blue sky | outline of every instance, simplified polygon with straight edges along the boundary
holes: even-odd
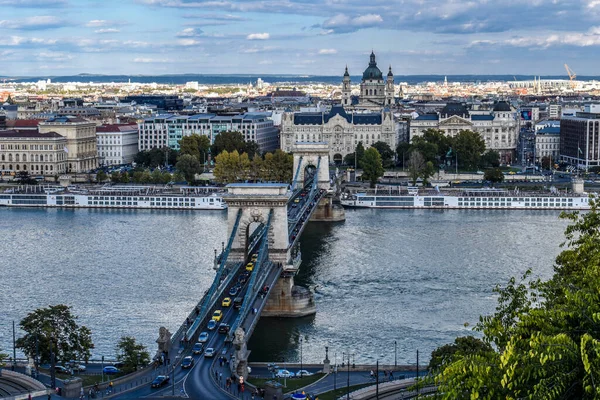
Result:
[[[346,63],[352,75],[359,75],[366,66],[371,49],[375,51],[380,66],[383,70],[391,63],[395,74],[516,74],[567,75],[562,64],[567,63],[579,75],[600,75],[600,0],[449,0],[74,0],[0,0],[0,75],[63,75],[83,73],[121,74],[222,73],[341,75]]]

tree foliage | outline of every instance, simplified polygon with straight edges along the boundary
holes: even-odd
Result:
[[[193,156],[188,154],[183,154],[179,159],[176,165],[176,169],[184,175],[185,179],[189,184],[195,180],[195,175],[201,172],[201,167],[200,163],[197,158]]]
[[[483,334],[483,341],[493,347],[493,352],[482,350],[472,354],[456,356],[436,373],[434,379],[439,389],[439,397],[447,399],[465,398],[478,399],[600,399],[600,277],[600,217],[596,201],[591,198],[591,211],[584,214],[577,212],[562,214],[572,223],[565,231],[565,248],[556,259],[553,276],[548,281],[530,280],[529,270],[518,283],[513,277],[506,287],[494,289],[499,296],[496,313],[481,318],[475,329]]]
[[[235,150],[231,153],[225,150],[215,158],[215,165],[214,174],[217,181],[223,183],[228,183],[248,181],[292,182],[293,156],[278,149],[273,153],[266,153],[263,159],[258,153],[251,161],[247,153],[240,154]]]
[[[122,369],[126,374],[137,370],[137,366],[144,366],[150,363],[150,354],[144,345],[137,343],[135,338],[128,336],[122,336],[116,346],[117,359],[125,364]]]
[[[15,179],[18,183],[25,185],[33,185],[37,184],[37,180],[32,177],[31,176],[28,171],[27,171],[22,170],[17,172]]]
[[[487,169],[484,173],[484,179],[493,183],[496,183],[503,182],[505,178],[504,173],[498,168],[490,168],[492,169]]]
[[[36,352],[36,338],[38,343],[40,362],[50,362],[50,342],[52,342],[52,348],[57,360],[67,361],[72,360],[88,360],[91,355],[90,351],[94,346],[92,341],[91,332],[88,328],[77,324],[77,317],[72,314],[71,307],[62,304],[38,309],[30,313],[19,322],[20,328],[25,332],[24,336],[17,339],[16,344],[26,355],[33,358]]]
[[[434,174],[435,170],[432,161],[426,161],[422,154],[417,150],[412,150],[408,162],[409,177],[411,180],[413,186],[416,185],[417,181],[419,178],[423,179],[423,183],[426,184],[429,178]]]
[[[382,141],[378,141],[371,145],[371,147],[377,149],[377,150],[381,157],[383,163],[384,162],[392,160],[394,156],[394,152],[387,143]]]
[[[361,162],[363,171],[362,180],[370,181],[370,187],[375,187],[376,184],[379,178],[383,176],[384,170],[382,163],[382,159],[379,153],[375,147],[369,147],[365,152]]]
[[[212,154],[216,156],[220,154],[224,151],[231,153],[235,150],[238,154],[247,153],[249,158],[253,158],[258,152],[258,144],[253,141],[246,142],[242,133],[234,131],[222,131],[215,138],[211,150]]]
[[[481,156],[480,163],[480,167],[483,168],[498,168],[500,165],[500,155],[497,151],[493,150],[488,150]]]
[[[193,134],[189,136],[185,136],[179,141],[180,149],[180,155],[188,154],[194,156],[199,162],[204,164],[208,159],[208,152],[210,148],[210,141],[208,137],[204,135]]]
[[[461,130],[452,140],[452,150],[457,153],[458,163],[459,167],[471,170],[476,169],[479,165],[481,156],[485,150],[485,143],[479,133],[468,130]]]
[[[357,168],[362,168],[362,161],[365,153],[365,149],[363,144],[362,141],[359,141],[355,149],[356,164]]]
[[[101,170],[97,172],[96,176],[96,180],[98,183],[105,182],[108,178],[108,176],[105,171]]]
[[[7,354],[2,352],[2,350],[0,347],[0,369],[4,364],[4,360],[5,360],[10,356]]]
[[[178,150],[174,150],[167,147],[162,148],[152,148],[154,149],[138,152],[134,157],[134,162],[139,165],[144,167],[153,169],[159,166],[165,165],[165,161],[168,156],[168,165],[174,165],[177,161],[179,154]]]
[[[428,368],[430,372],[438,371],[451,363],[458,358],[481,352],[486,353],[493,352],[493,348],[489,344],[484,342],[480,339],[472,336],[467,336],[465,337],[459,337],[455,339],[454,343],[445,345],[433,351],[431,355],[431,359]]]

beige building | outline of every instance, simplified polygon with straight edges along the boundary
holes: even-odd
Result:
[[[21,131],[9,130],[7,131],[0,131],[0,164],[3,175],[12,175],[22,171],[27,171],[31,176],[40,175],[51,176],[67,172],[67,154],[64,150],[67,145],[67,139],[55,132],[40,133],[36,131]]]
[[[381,71],[377,66],[375,54],[372,52],[370,56],[370,62],[363,74],[360,86],[360,95],[358,104],[352,104],[350,75],[346,66],[342,84],[342,105],[346,107],[353,107],[357,109],[364,109],[378,111],[385,107],[390,107],[395,103],[394,96],[395,91],[394,84],[394,77],[390,66],[385,81]]]
[[[66,147],[67,153],[67,173],[84,173],[89,171],[98,167],[98,158],[96,128],[96,124],[82,119],[78,117],[56,117],[39,124],[39,133],[55,132],[67,139],[67,143]]]
[[[281,132],[281,149],[286,152],[291,152],[296,142],[309,143],[328,143],[331,160],[340,163],[346,155],[354,152],[357,144],[361,141],[366,149],[378,141],[386,142],[393,151],[397,148],[398,140],[397,125],[391,112],[387,110],[371,113],[347,113],[342,106],[336,105],[328,112],[322,113],[302,112],[298,113],[286,112],[282,115]]]

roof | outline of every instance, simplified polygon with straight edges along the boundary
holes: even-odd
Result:
[[[448,103],[440,112],[440,114],[446,118],[453,115],[463,116],[467,116],[470,114],[469,113],[465,106],[461,103]]]
[[[438,120],[439,117],[438,114],[422,114],[424,115],[420,115],[415,119],[418,120]]]
[[[323,113],[294,113],[294,125],[321,125],[323,122]]]
[[[509,104],[505,101],[500,101],[496,103],[493,109],[494,112],[511,112],[512,110]]]
[[[350,123],[352,119],[351,115],[347,114],[343,106],[338,104],[333,106],[328,114],[324,115],[324,121],[326,124],[329,120],[337,115],[339,115],[343,118],[347,120],[346,121]]]
[[[109,125],[104,125],[96,127],[96,131],[97,133],[108,132],[120,132],[125,131],[138,130],[138,126],[134,124],[107,124]]]
[[[55,132],[40,133],[37,131],[24,131],[8,130],[0,131],[0,138],[63,138],[65,137]]]
[[[375,54],[372,52],[370,56],[370,60],[369,65],[365,71],[363,73],[363,80],[381,80],[383,79],[381,70],[377,67],[377,64],[375,58]]]
[[[49,119],[44,123],[69,123],[86,122],[90,122],[86,120],[79,117],[69,116],[61,116],[59,117],[54,117]]]
[[[377,113],[371,113],[369,114],[354,114],[353,116],[353,120],[355,125],[381,125],[382,123],[382,115]]]
[[[471,120],[474,121],[493,121],[495,117],[492,115],[480,115],[474,114],[476,115],[471,115]]]
[[[557,135],[560,134],[560,126],[547,126],[537,131],[536,134],[553,134]]]
[[[9,126],[17,128],[21,128],[28,127],[36,128],[40,125],[38,124],[44,120],[32,119],[26,119],[24,120],[8,120],[7,122],[7,126]]]

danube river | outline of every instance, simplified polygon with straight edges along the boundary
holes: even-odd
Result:
[[[535,276],[550,277],[554,258],[559,253],[566,222],[558,219],[559,212],[531,211],[435,210],[347,210],[347,221],[334,224],[311,223],[301,238],[303,263],[296,282],[316,290],[317,315],[300,319],[261,319],[249,345],[252,360],[297,361],[300,353],[299,338],[303,338],[303,362],[321,362],[329,345],[331,358],[341,359],[342,352],[354,354],[355,361],[393,363],[396,340],[398,363],[415,363],[417,348],[422,353],[421,362],[427,362],[430,351],[460,335],[467,335],[481,314],[491,313],[497,303],[492,288],[532,267]],[[155,352],[159,326],[175,330],[212,281],[214,249],[226,240],[226,212],[22,209],[0,209],[0,349],[12,353],[12,323],[38,307],[62,303],[70,305],[81,323],[91,328],[95,345],[94,356],[114,357],[116,341],[123,335],[134,336]]]

